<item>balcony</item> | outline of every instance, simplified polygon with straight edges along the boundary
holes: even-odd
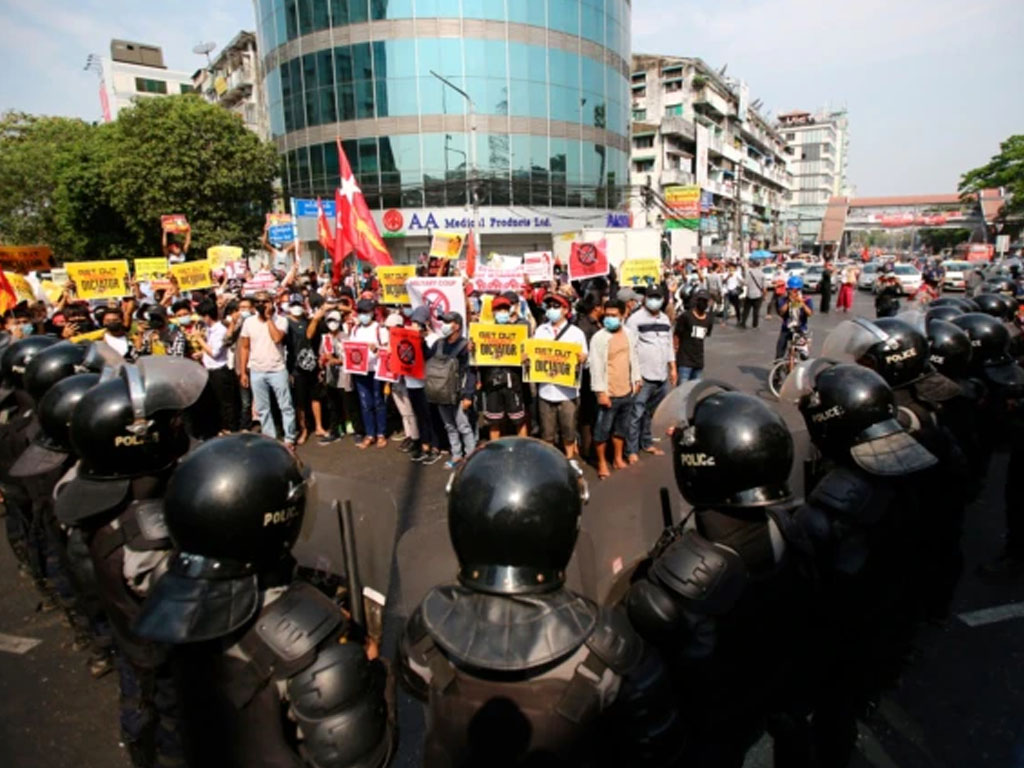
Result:
[[[656,174],[653,169],[649,171],[631,171],[630,176],[630,185],[633,187],[646,187],[649,180],[652,185],[656,182]]]
[[[693,122],[684,118],[676,116],[667,116],[662,118],[661,123],[661,133],[667,135],[678,135],[691,140],[695,140],[695,127]]]
[[[664,169],[660,176],[660,186],[687,185],[692,185],[696,183],[694,175],[687,171],[679,169]]]
[[[694,98],[694,104],[695,108],[701,108],[709,111],[719,116],[725,116],[733,114],[733,111],[725,99],[712,89],[706,86],[695,93]]]

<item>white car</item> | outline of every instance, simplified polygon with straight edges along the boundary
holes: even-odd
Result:
[[[921,272],[913,266],[908,264],[896,264],[893,268],[892,272],[899,281],[902,293],[909,296],[915,294],[922,284],[923,280]]]
[[[824,270],[823,266],[818,264],[809,265],[802,276],[804,280],[804,291],[807,293],[818,293],[822,277]]]
[[[879,273],[879,264],[871,262],[860,266],[860,273],[857,285],[858,289],[863,290],[872,290],[876,279]]]
[[[792,260],[784,263],[783,270],[787,277],[796,276],[802,276],[808,267],[807,262],[800,260]]]
[[[942,286],[944,290],[966,290],[966,279],[972,268],[970,262],[949,260],[941,263],[944,274]]]

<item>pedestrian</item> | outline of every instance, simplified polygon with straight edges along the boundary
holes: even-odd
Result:
[[[291,384],[299,431],[297,445],[303,445],[314,428],[314,418],[312,410],[312,402],[318,374],[318,360],[316,351],[319,347],[319,316],[316,323],[310,323],[301,294],[292,294],[289,300],[286,342],[288,371]],[[322,425],[318,425],[317,434],[321,436],[325,435]]]
[[[750,260],[744,275],[744,285],[746,291],[742,306],[742,313],[739,319],[739,328],[746,328],[748,317],[752,319],[752,327],[756,330],[759,326],[760,313],[765,293],[765,276],[757,261]]]
[[[802,277],[794,275],[788,279],[786,284],[787,292],[780,305],[779,313],[782,321],[776,345],[775,360],[785,357],[788,344],[796,333],[806,335],[808,328],[808,320],[813,314],[813,301],[802,294],[803,282]]]
[[[219,317],[217,306],[213,301],[206,300],[197,308],[203,324],[203,331],[196,331],[195,339],[202,352],[201,362],[209,375],[207,386],[215,401],[219,418],[218,431],[224,433],[239,430],[238,405],[238,383],[237,378],[229,366],[229,351],[226,341],[229,329]]]
[[[469,341],[463,335],[463,318],[458,312],[448,312],[441,315],[440,337],[426,351],[426,398],[437,407],[449,439],[451,458],[445,464],[446,468],[453,469],[477,447],[477,427],[473,399],[476,388],[476,369],[470,366],[469,351]]]
[[[724,325],[728,321],[730,305],[739,325],[741,311],[740,306],[742,290],[741,277],[735,264],[729,264],[724,280],[723,287],[726,303],[723,304],[723,308],[722,321]]]
[[[643,383],[641,388],[634,398],[627,444],[628,460],[630,464],[638,462],[640,451],[655,455],[663,455],[663,451],[655,445],[651,427],[651,417],[670,387],[676,385],[677,375],[672,340],[672,326],[668,317],[662,310],[665,297],[657,290],[649,290],[642,305],[626,322],[627,328],[633,332]]]
[[[820,311],[824,314],[828,314],[831,306],[832,280],[834,272],[833,260],[827,259],[824,262],[819,288],[821,294]]]
[[[244,386],[242,382],[245,369],[241,361],[240,342],[240,334],[245,320],[255,315],[253,298],[241,297],[231,315],[231,323],[226,341],[231,347],[234,374],[238,380],[237,386],[239,397],[239,429],[247,431],[252,429],[254,421],[253,416],[253,400],[251,387],[248,380]]]
[[[614,457],[612,465],[616,470],[628,467],[623,453],[629,433],[634,394],[639,392],[643,383],[634,332],[623,326],[624,302],[609,299],[603,306],[602,329],[594,334],[590,342],[589,366],[592,386],[598,409],[593,433],[596,451],[598,477],[603,480],[611,475],[605,449],[608,439],[612,441]]]
[[[370,299],[360,299],[356,305],[356,315],[357,323],[352,330],[350,337],[352,341],[366,343],[369,348],[369,366],[366,374],[356,373],[352,374],[359,400],[363,423],[366,431],[364,438],[357,446],[363,450],[375,444],[379,448],[387,448],[387,408],[384,393],[384,383],[376,379],[376,365],[378,352],[389,349],[388,331],[373,319],[377,303]]]
[[[593,428],[598,414],[596,397],[591,386],[589,365],[582,372],[580,387],[580,404],[578,416],[581,454],[585,460],[590,461],[593,454]],[[601,329],[601,318],[603,310],[603,303],[600,292],[586,294],[576,305],[576,313],[575,324],[583,331],[589,345],[593,337]]]
[[[495,440],[501,437],[502,425],[507,422],[518,436],[527,436],[526,413],[523,393],[522,368],[520,364],[514,366],[491,366],[478,368],[478,384],[483,394],[483,415],[488,427],[489,439]],[[511,302],[504,296],[496,296],[491,303],[495,322],[500,325],[527,325],[524,320],[513,320]]]
[[[399,377],[396,381],[390,383],[391,396],[396,409],[401,417],[402,425],[401,441],[399,447],[401,451],[406,453],[411,452],[414,446],[418,443],[420,438],[414,409],[408,395],[408,391],[403,377]],[[385,320],[385,326],[388,330],[390,338],[391,328],[402,327],[404,318],[400,312],[393,312]],[[381,353],[389,355],[389,350]]]
[[[538,410],[542,439],[553,444],[560,437],[565,455],[571,459],[577,454],[577,434],[576,421],[579,397],[579,387],[544,383],[537,387]],[[558,293],[546,295],[543,301],[546,322],[537,327],[534,338],[546,340],[564,341],[578,346],[578,367],[586,362],[588,351],[587,340],[582,330],[568,321],[570,306],[568,299]]]
[[[842,271],[842,282],[836,304],[838,310],[848,313],[853,306],[854,294],[856,289],[860,271],[853,263],[849,263]]]
[[[410,453],[410,461],[430,465],[440,460],[441,456],[430,405],[426,397],[424,377],[405,375],[403,378],[408,396],[416,418],[419,441]],[[419,306],[410,311],[407,327],[420,333],[421,354],[425,357],[427,349],[439,338],[431,332],[429,312],[427,306]]]
[[[278,314],[269,294],[261,291],[256,297],[255,314],[244,321],[240,336],[240,377],[243,388],[251,386],[253,398],[263,434],[276,439],[278,435],[274,422],[271,406],[272,399],[276,402],[281,415],[285,445],[294,448],[297,435],[296,420],[286,367],[284,346],[288,328],[286,319]]]
[[[716,261],[712,266],[710,271],[707,276],[707,288],[711,302],[710,308],[712,313],[720,313],[724,309],[723,294],[723,284],[722,267],[721,263]]]
[[[706,291],[698,290],[692,297],[689,309],[680,314],[676,321],[674,333],[674,344],[679,383],[700,379],[705,365],[704,347],[705,339],[711,335],[715,323],[709,309],[710,300]]]

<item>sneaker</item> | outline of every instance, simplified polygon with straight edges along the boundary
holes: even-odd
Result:
[[[350,435],[356,434],[354,428],[351,422],[346,422],[345,427],[345,434]]]
[[[421,461],[424,465],[431,465],[437,463],[441,458],[441,452],[436,449],[432,449],[427,453],[425,454]]]
[[[322,446],[331,444],[342,439],[339,434],[333,433],[332,434],[318,438],[317,444]]]
[[[429,454],[422,450],[420,446],[415,446],[413,450],[410,453],[410,461],[415,462],[421,462]]]
[[[449,470],[453,470],[461,464],[462,460],[461,458],[459,459],[451,459],[445,462],[444,467]]]
[[[416,443],[413,439],[406,437],[402,442],[399,447],[400,451],[407,453],[413,450]]]
[[[398,431],[392,435],[390,439],[397,442],[404,442],[408,440],[408,439],[403,431]]]

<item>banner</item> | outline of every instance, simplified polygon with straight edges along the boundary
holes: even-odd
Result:
[[[0,269],[7,273],[15,272],[24,274],[30,271],[37,271],[50,269],[52,264],[52,249],[48,246],[20,246],[0,245]]]
[[[619,285],[635,287],[639,286],[646,287],[655,285],[661,280],[661,258],[627,258],[621,265],[619,271]]]
[[[463,318],[464,326],[467,318],[464,287],[461,278],[453,277],[440,277],[436,278],[413,278],[408,280],[406,284],[412,307],[426,306],[429,312],[433,329],[439,331],[441,323],[438,319],[439,315],[448,312],[456,312]]]
[[[353,374],[365,374],[369,372],[369,364],[371,355],[368,342],[364,342],[342,341],[343,353],[343,365],[346,372]]]
[[[140,282],[150,282],[158,280],[162,280],[167,277],[169,273],[168,262],[166,258],[138,258],[133,261],[135,275],[135,279]]]
[[[681,228],[698,230],[700,222],[700,187],[696,185],[689,185],[685,186],[675,186],[666,188],[664,193],[665,201],[672,213],[665,221],[665,229],[677,229]]]
[[[32,286],[24,275],[9,272],[6,276],[12,288],[14,289],[18,302],[35,302],[35,293]]]
[[[517,293],[521,292],[523,280],[521,267],[497,267],[477,266],[474,277],[470,280],[474,290],[481,293],[503,293],[507,291],[513,291]]]
[[[419,331],[407,328],[397,327],[390,329],[389,335],[390,357],[389,369],[396,375],[402,375],[422,379],[424,375],[424,362],[421,336]]]
[[[207,249],[207,258],[212,269],[225,269],[229,263],[236,262],[243,259],[243,248],[236,246],[219,245],[211,247]]]
[[[462,233],[448,232],[434,232],[429,255],[437,258],[449,260],[454,259],[458,259],[461,253],[465,237]]]
[[[609,271],[609,267],[607,255],[607,240],[603,238],[596,242],[582,242],[576,241],[572,243],[569,261],[569,280],[578,280],[607,275]]]
[[[176,278],[180,291],[196,290],[214,286],[211,276],[210,264],[207,259],[170,265],[171,274]]]
[[[531,283],[545,283],[550,282],[553,278],[553,258],[552,253],[548,251],[536,252],[526,253],[523,258],[523,271],[527,280]]]
[[[244,283],[243,288],[243,295],[247,296],[266,291],[271,292],[275,291],[278,285],[278,281],[270,271],[264,269],[255,273],[250,280]]]
[[[398,380],[398,376],[391,368],[391,355],[382,350],[377,359],[377,365],[375,373],[375,379],[379,381],[388,382],[394,382]]]
[[[381,303],[386,304],[410,305],[410,298],[406,286],[406,281],[415,277],[416,265],[400,265],[398,266],[385,266],[377,267],[376,271],[381,290]]]
[[[76,284],[77,298],[85,300],[120,298],[129,294],[128,284],[128,261],[111,261],[79,262],[70,262],[65,265],[70,279]]]
[[[573,387],[578,386],[579,355],[583,351],[579,344],[568,342],[539,339],[528,339],[524,344],[527,361],[525,365],[526,381],[533,383],[545,383]]]
[[[521,365],[523,345],[527,341],[528,329],[526,325],[518,324],[504,324],[470,323],[469,333],[473,346],[473,366],[512,366],[517,367]]]
[[[184,214],[161,215],[161,225],[162,231],[169,233],[181,233],[189,231],[190,227]]]

